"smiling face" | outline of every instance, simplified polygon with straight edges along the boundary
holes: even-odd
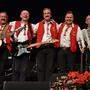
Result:
[[[28,21],[28,20],[30,16],[29,12],[27,10],[23,10],[20,15],[21,19],[24,21]]]
[[[43,11],[43,16],[46,21],[50,21],[51,17],[51,10],[49,8],[45,8]]]
[[[0,15],[0,23],[2,24],[6,24],[8,19],[8,17],[6,13],[5,12],[1,12]]]
[[[69,25],[71,25],[73,22],[74,18],[72,13],[67,13],[65,17],[65,23]]]

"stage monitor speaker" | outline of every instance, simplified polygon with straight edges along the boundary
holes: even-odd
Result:
[[[20,82],[16,81],[18,82],[12,81],[7,81],[9,82],[4,82],[3,89],[4,90],[50,90],[50,87],[49,82]]]

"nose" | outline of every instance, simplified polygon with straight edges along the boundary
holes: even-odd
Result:
[[[26,14],[23,16],[27,18],[29,16]]]

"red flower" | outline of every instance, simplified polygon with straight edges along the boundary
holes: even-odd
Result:
[[[75,72],[70,72],[68,73],[68,77],[69,79],[73,79],[74,84],[76,84],[80,85],[85,84],[89,79],[90,81],[90,72],[86,71],[85,72],[80,74],[79,72],[73,71]]]
[[[78,72],[74,71],[73,72],[69,72],[68,74],[68,78],[72,79],[76,78],[79,74]]]
[[[89,71],[85,71],[84,74],[86,77],[90,79],[90,72]]]
[[[83,74],[79,74],[75,80],[74,81],[75,84],[85,84],[87,80],[87,76],[86,76]]]

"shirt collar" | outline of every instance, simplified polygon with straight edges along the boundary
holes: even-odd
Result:
[[[51,23],[55,22],[52,18],[48,23],[53,24]],[[42,20],[42,21],[44,25],[46,21],[44,20]]]
[[[64,24],[68,27],[74,27],[74,23],[73,22],[70,26],[66,24]]]

